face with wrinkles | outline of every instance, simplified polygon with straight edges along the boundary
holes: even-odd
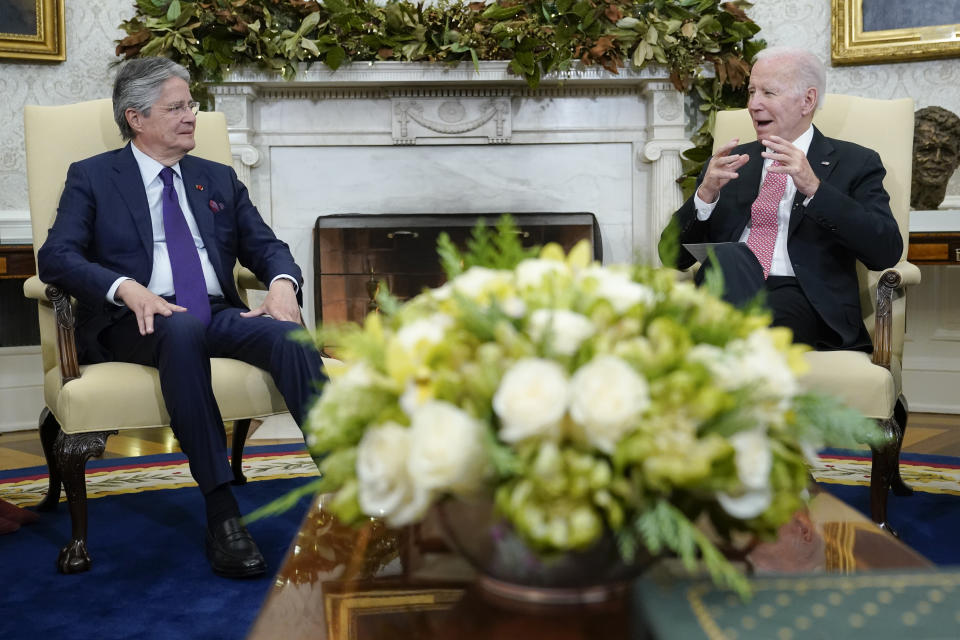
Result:
[[[175,163],[195,147],[194,133],[196,122],[196,116],[189,107],[192,99],[187,83],[179,78],[170,78],[163,85],[159,96],[149,110],[149,116],[133,109],[127,109],[126,115],[128,122],[135,133],[134,142],[139,149],[151,157],[168,166]]]
[[[817,90],[812,87],[798,91],[793,62],[787,58],[771,58],[761,60],[755,63],[751,71],[748,92],[749,96],[748,107],[758,138],[762,141],[774,134],[790,142],[794,141],[807,130],[812,120],[817,101]]]

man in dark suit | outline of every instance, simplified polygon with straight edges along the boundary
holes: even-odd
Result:
[[[823,136],[811,123],[825,92],[825,70],[817,57],[802,49],[770,48],[757,55],[750,77],[748,107],[759,141],[742,145],[735,138],[719,148],[700,175],[697,190],[674,215],[660,242],[661,259],[686,269],[696,261],[682,246],[676,256],[667,255],[678,237],[681,243],[721,242],[715,253],[716,264],[706,263],[696,276],[699,284],[709,268],[721,268],[725,283],[725,300],[742,305],[763,291],[775,325],[792,328],[795,340],[822,349],[873,349],[860,310],[856,261],[875,271],[896,265],[902,254],[902,236],[888,205],[889,197],[882,185],[885,171],[877,153],[861,146]]]
[[[299,298],[302,275],[288,248],[263,221],[231,167],[186,155],[193,149],[197,107],[189,92],[189,74],[183,67],[165,58],[145,58],[128,61],[117,74],[113,95],[114,115],[127,146],[70,165],[54,226],[37,255],[40,279],[59,285],[78,300],[77,337],[80,362],[122,361],[157,366],[162,392],[175,434],[189,460],[191,472],[205,497],[207,510],[206,552],[214,572],[233,578],[263,574],[267,567],[262,556],[241,521],[238,506],[231,491],[224,427],[211,387],[210,357],[227,357],[242,360],[270,372],[297,423],[301,424],[324,376],[318,350],[290,339],[290,332],[300,328]],[[232,271],[237,259],[270,287],[262,306],[248,310],[238,295]]]

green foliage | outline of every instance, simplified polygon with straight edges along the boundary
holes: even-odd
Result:
[[[729,563],[719,550],[701,530],[697,528],[685,514],[667,500],[659,500],[656,505],[638,515],[635,526],[649,551],[656,555],[668,549],[677,555],[689,572],[697,568],[698,553],[703,566],[717,585],[729,587],[735,591],[745,600],[749,599],[751,592],[748,580]],[[625,547],[621,543],[621,551]]]
[[[539,247],[524,248],[521,239],[521,234],[510,214],[503,214],[492,228],[481,218],[472,230],[465,252],[461,252],[453,243],[445,232],[438,237],[438,252],[440,260],[448,279],[452,279],[473,266],[480,266],[493,269],[513,269],[524,259],[536,257]]]
[[[867,444],[877,446],[883,445],[887,437],[874,421],[855,410],[845,406],[839,398],[830,395],[807,393],[794,398],[794,409],[796,426],[800,435],[815,442],[818,440],[839,447],[853,447],[859,444]]]
[[[760,29],[743,11],[752,5],[745,0],[499,0],[491,3],[443,0],[429,7],[404,0],[388,0],[381,5],[369,0],[135,0],[135,15],[119,26],[128,35],[117,42],[116,53],[123,58],[163,55],[187,66],[196,82],[195,95],[204,98],[203,84],[220,82],[233,65],[249,65],[272,70],[288,80],[295,77],[299,65],[320,62],[335,70],[347,62],[384,60],[453,63],[468,61],[477,66],[480,60],[504,61],[535,90],[545,75],[567,71],[578,65],[598,64],[613,73],[624,67],[642,68],[651,63],[667,66],[673,85],[691,95],[705,120],[691,140],[696,146],[684,154],[684,177],[679,181],[688,192],[713,143],[710,136],[715,110],[745,105],[745,84],[752,56],[765,44],[752,38]],[[712,76],[702,72],[712,67]]]

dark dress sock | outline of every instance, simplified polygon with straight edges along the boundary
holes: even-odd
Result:
[[[212,529],[223,522],[231,518],[240,516],[239,506],[233,494],[229,484],[221,484],[205,495],[207,519],[208,527]]]

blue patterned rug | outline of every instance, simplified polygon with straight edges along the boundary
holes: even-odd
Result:
[[[285,514],[255,522],[249,527],[271,570],[260,579],[240,581],[220,578],[211,573],[204,554],[204,506],[202,496],[190,479],[183,456],[177,454],[97,461],[88,464],[89,521],[88,548],[94,564],[89,572],[73,575],[58,574],[55,564],[60,547],[70,538],[70,518],[65,501],[56,512],[41,514],[40,520],[0,539],[0,639],[9,640],[22,638],[50,640],[64,639],[175,638],[235,639],[247,634],[308,505],[306,498]],[[250,482],[234,490],[242,511],[246,513],[308,481],[317,472],[301,446],[248,447],[243,461]],[[23,505],[36,503],[46,489],[46,467],[0,472],[0,498]]]

